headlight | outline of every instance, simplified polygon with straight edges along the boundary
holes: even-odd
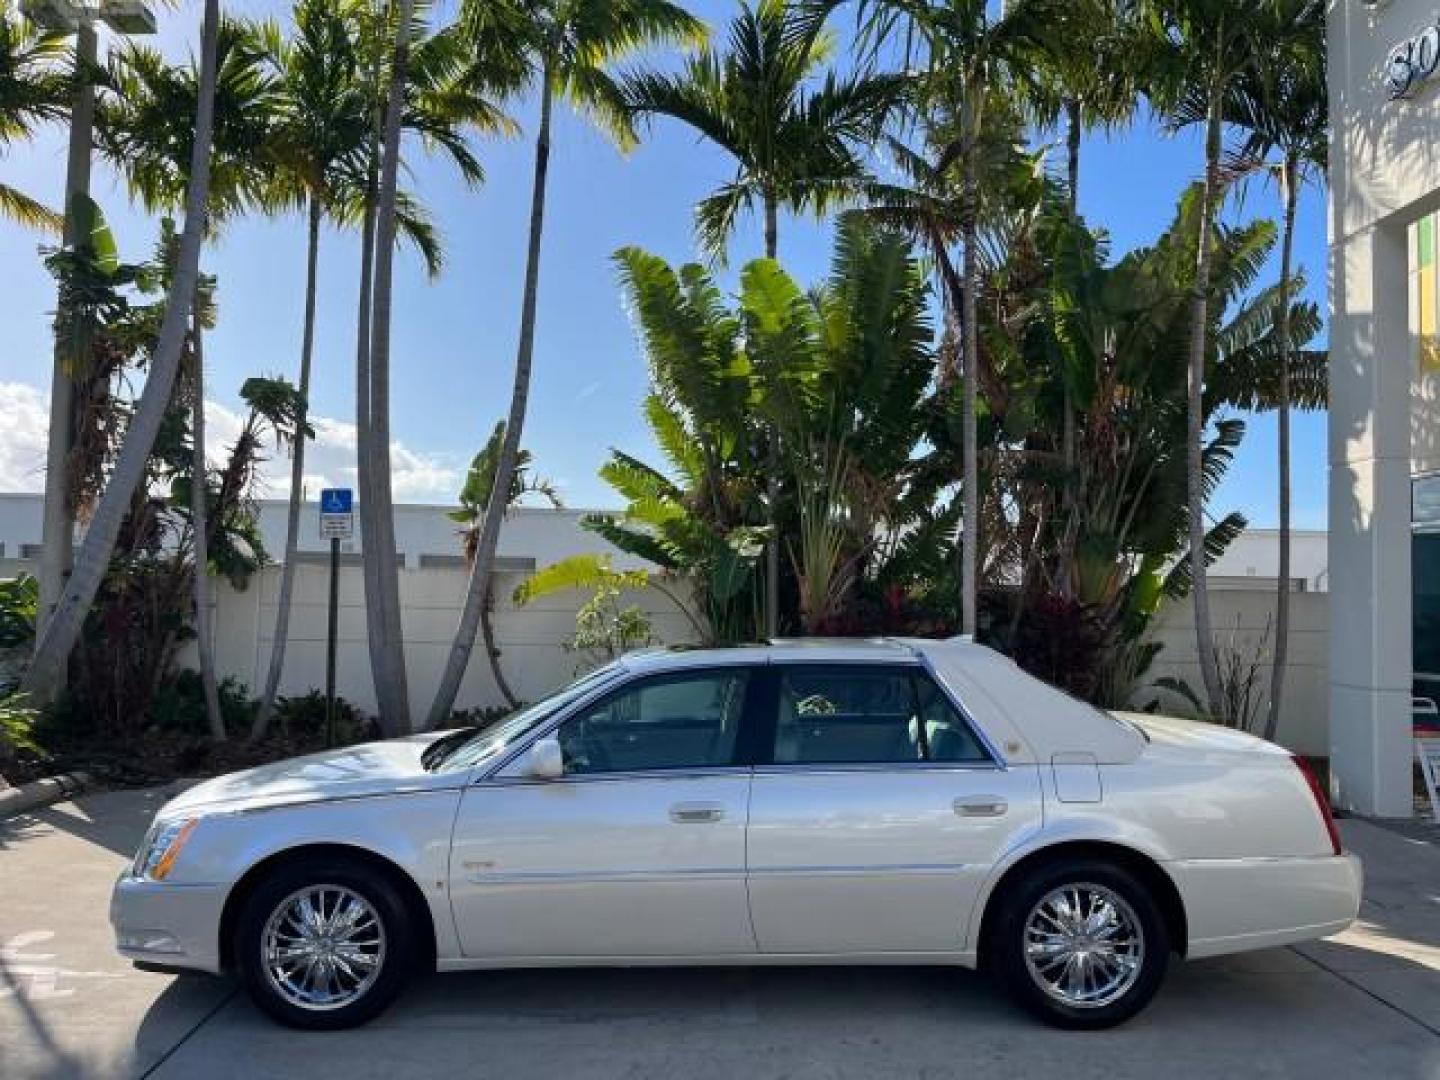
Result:
[[[182,818],[160,824],[153,827],[135,860],[133,871],[136,876],[158,881],[164,880],[170,872],[178,856],[199,822],[199,818]]]

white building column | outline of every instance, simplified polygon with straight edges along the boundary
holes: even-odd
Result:
[[[1332,247],[1331,397],[1329,430],[1330,702],[1331,786],[1336,805],[1365,815],[1411,817],[1411,679],[1410,386],[1414,347],[1409,330],[1406,231],[1392,221],[1335,241]]]

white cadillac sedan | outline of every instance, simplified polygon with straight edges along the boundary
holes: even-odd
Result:
[[[1341,846],[1319,785],[1301,761],[1273,745],[1226,729],[1165,718],[1106,714],[1044,685],[995,652],[963,641],[792,642],[724,650],[647,652],[626,657],[482,732],[413,737],[301,758],[201,783],[164,807],[114,892],[111,915],[120,951],[145,969],[238,972],[259,1006],[281,1022],[312,1029],[357,1025],[384,1009],[412,971],[584,965],[941,964],[987,968],[1028,1009],[1061,1027],[1094,1028],[1125,1021],[1153,997],[1173,954],[1194,959],[1322,937],[1346,928],[1358,913],[1362,867]]]

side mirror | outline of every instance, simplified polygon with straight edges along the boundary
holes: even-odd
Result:
[[[532,746],[526,756],[523,766],[524,775],[530,779],[551,780],[562,778],[564,774],[564,761],[563,752],[558,740],[551,736],[540,740]]]

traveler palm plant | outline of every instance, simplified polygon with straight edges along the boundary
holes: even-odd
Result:
[[[875,140],[899,97],[904,82],[899,76],[862,73],[843,78],[821,70],[834,52],[833,38],[825,30],[826,5],[794,5],[781,0],[759,0],[754,8],[745,3],[732,23],[725,55],[708,46],[688,58],[679,74],[643,73],[628,78],[625,92],[633,110],[645,117],[664,116],[684,123],[735,158],[735,178],[699,203],[694,214],[700,245],[715,259],[722,259],[741,213],[757,209],[762,213],[765,256],[774,260],[778,252],[778,215],[781,208],[824,215],[832,205],[853,193],[867,173],[856,150]],[[780,553],[777,539],[767,547],[766,635],[778,633]],[[782,450],[772,432],[770,503],[770,525],[777,526]]]
[[[473,459],[459,495],[460,508],[449,513],[449,518],[462,526],[461,534],[467,567],[473,565],[484,516],[490,505],[497,464],[504,437],[504,425],[501,421],[495,427],[487,441]],[[529,494],[538,495],[558,510],[563,504],[553,484],[544,478],[530,475],[532,460],[530,453],[522,448],[505,505],[507,510]],[[495,684],[511,708],[518,707],[520,702],[509,686],[500,662],[500,652],[496,646],[492,623],[493,589],[481,617],[481,634]]]

